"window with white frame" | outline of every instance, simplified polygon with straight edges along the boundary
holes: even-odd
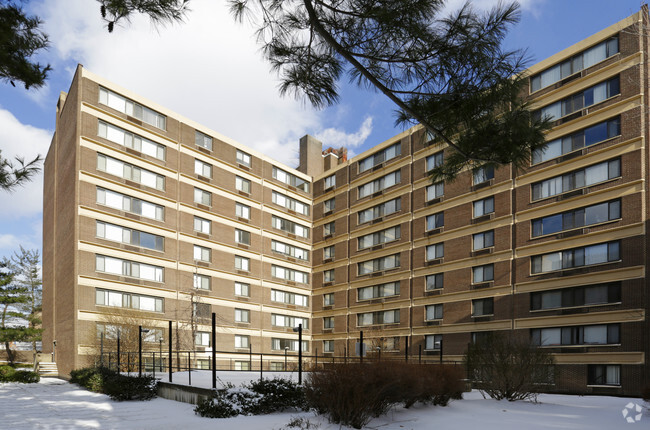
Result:
[[[236,243],[246,245],[250,245],[251,241],[251,233],[247,231],[239,229],[235,229],[235,241]]]
[[[334,327],[334,317],[323,317],[323,328],[326,329],[333,329]]]
[[[400,266],[400,254],[395,254],[389,256],[378,258],[371,260],[365,261],[357,264],[358,270],[358,275],[363,275],[375,272],[393,269]]]
[[[210,333],[208,332],[202,332],[200,331],[195,333],[195,344],[196,346],[209,347],[210,345]]]
[[[473,171],[473,184],[475,185],[483,183],[488,181],[494,178],[494,166],[490,165],[486,166],[482,166],[478,168]]]
[[[429,261],[442,258],[444,257],[444,243],[437,243],[439,244],[428,245],[426,248],[426,255],[427,261]]]
[[[476,299],[472,300],[472,317],[478,317],[482,316],[493,315],[494,311],[494,300],[493,296],[488,298]]]
[[[400,239],[400,226],[395,226],[380,231],[362,236],[358,237],[358,248],[359,250],[390,242],[392,242]]]
[[[361,173],[370,169],[384,162],[392,159],[400,155],[401,151],[401,146],[400,142],[398,142],[374,154],[359,161],[358,173]]]
[[[197,261],[210,262],[211,258],[211,251],[209,248],[197,245],[193,245],[193,259]]]
[[[236,159],[238,163],[242,165],[247,167],[251,167],[251,155],[240,150],[237,150],[236,155]]]
[[[195,131],[195,144],[200,147],[202,147],[211,151],[213,146],[213,141],[212,137],[200,132],[198,131],[199,130]]]
[[[193,312],[193,316],[198,320],[205,322],[205,320],[209,320],[211,316],[211,305],[207,303],[193,302],[192,304]]]
[[[444,182],[437,182],[437,183],[430,185],[426,187],[426,201],[430,201],[434,199],[442,197],[444,194]]]
[[[101,221],[96,221],[96,233],[97,237],[112,241],[159,251],[163,251],[164,247],[164,237],[149,233],[112,224]]]
[[[617,386],[621,386],[621,366],[617,364],[588,364],[588,373],[587,384],[590,385]]]
[[[309,252],[307,249],[288,244],[280,241],[272,240],[271,249],[275,252],[291,257],[298,259],[307,261],[309,258]]]
[[[207,206],[211,206],[211,193],[209,192],[195,187],[194,190],[194,202],[198,204],[202,204]]]
[[[604,243],[544,254],[531,257],[531,273],[535,274],[586,266],[601,264],[620,260],[620,244],[617,240],[612,242]]]
[[[401,170],[397,170],[368,183],[362,185],[358,187],[358,198],[360,199],[366,197],[375,193],[391,187],[399,183],[401,178],[400,171]]]
[[[425,279],[426,285],[426,290],[428,291],[443,288],[444,284],[444,274],[442,273],[438,273],[436,274],[426,275]]]
[[[158,312],[160,313],[164,311],[164,299],[157,297],[104,289],[96,289],[96,305],[114,307],[125,308],[151,312]]]
[[[235,181],[235,185],[237,190],[242,192],[249,193],[251,192],[251,181],[247,179],[243,178],[239,176],[236,176]]]
[[[279,338],[271,338],[271,349],[279,351],[288,350],[288,351],[297,352],[299,348],[299,342],[298,340]],[[303,352],[308,350],[308,342],[303,340],[301,349]]]
[[[163,276],[164,270],[162,267],[111,257],[100,255],[96,255],[96,271],[122,276],[137,278],[150,281],[163,282]]]
[[[135,150],[160,160],[165,160],[165,146],[125,130],[121,128],[103,121],[99,119],[98,124],[98,136],[106,139],[118,144]]]
[[[235,256],[235,267],[237,270],[246,271],[250,271],[250,259],[245,257],[239,256]]]
[[[333,353],[334,351],[334,341],[332,340],[324,340],[323,343],[323,351],[326,353]]]
[[[429,215],[426,218],[426,227],[427,231],[433,230],[435,229],[442,228],[444,225],[444,212],[440,212],[435,214]]]
[[[237,371],[250,371],[251,369],[251,363],[250,361],[246,361],[236,360],[234,363],[234,370]]]
[[[325,201],[324,200],[323,207],[323,212],[325,213],[332,212],[335,208],[335,198],[332,198]]]
[[[281,169],[274,166],[272,172],[273,178],[288,185],[296,188],[305,192],[309,192],[309,182],[302,179],[297,176],[287,172]]]
[[[250,284],[238,282],[235,282],[235,294],[236,296],[249,297],[250,295]]]
[[[427,173],[435,168],[439,167],[443,164],[444,160],[444,155],[443,151],[441,151],[427,157],[426,160],[426,167]]]
[[[374,220],[378,218],[398,212],[401,210],[401,198],[398,197],[381,204],[362,211],[358,212],[358,223],[361,224]]]
[[[135,166],[105,155],[98,153],[97,156],[97,169],[99,170],[126,180],[129,180],[154,189],[160,190],[164,190],[165,186],[165,177],[148,170]]]
[[[474,234],[472,238],[473,248],[474,251],[486,248],[493,247],[494,245],[494,230],[490,230],[488,231]]]
[[[113,191],[99,187],[97,187],[97,203],[103,205],[116,209],[135,214],[148,218],[160,221],[164,220],[164,207],[159,205]]]
[[[136,118],[144,122],[160,129],[165,130],[166,126],[166,117],[163,115],[136,102],[115,93],[105,88],[101,87],[99,89],[99,103],[103,104],[128,115]]]
[[[194,216],[194,230],[205,234],[210,234],[211,232],[211,221],[197,216]]]
[[[245,205],[240,203],[236,203],[235,213],[237,217],[244,219],[250,219],[250,206]]]
[[[323,260],[332,259],[335,257],[335,247],[336,246],[332,245],[323,248]]]
[[[334,295],[334,293],[328,293],[323,295],[323,306],[333,306],[335,302]]]
[[[194,173],[201,176],[209,178],[213,177],[212,176],[212,166],[209,164],[202,161],[198,159],[195,159],[194,168]]]
[[[556,214],[532,220],[532,237],[536,237],[574,229],[619,219],[621,218],[621,203],[619,199],[601,203]]]
[[[363,300],[367,300],[379,298],[384,297],[396,296],[400,294],[400,282],[391,282],[378,285],[370,286],[366,287],[358,288],[357,293],[359,301]]]
[[[610,180],[621,176],[621,172],[620,159],[613,159],[565,174],[532,184],[532,200],[537,200],[550,197]]]
[[[309,215],[309,204],[305,203],[281,193],[272,190],[272,201],[276,204],[304,215]]]
[[[487,265],[476,266],[472,268],[473,278],[473,282],[474,284],[486,282],[494,280],[494,264],[485,264]]]
[[[335,278],[335,273],[334,269],[328,269],[330,270],[325,270],[323,273],[323,282],[334,282]]]
[[[325,178],[324,179],[324,189],[326,189],[326,190],[335,186],[336,184],[336,175],[333,174]]]
[[[246,335],[235,335],[235,348],[249,348],[250,344],[250,337]]]
[[[308,306],[308,296],[300,294],[294,293],[273,289],[271,291],[271,301],[306,307]]]
[[[494,206],[494,198],[495,197],[491,196],[486,198],[473,202],[473,214],[474,218],[480,217],[494,212],[495,207]]]
[[[272,265],[272,277],[278,278],[299,283],[307,284],[309,281],[309,277],[308,273],[275,265]]]
[[[596,325],[573,326],[563,327],[541,328],[531,329],[531,340],[534,345],[541,346],[553,346],[576,345],[588,346],[591,345],[611,345],[620,344],[620,324],[598,324]]]
[[[326,236],[331,235],[335,233],[335,222],[333,221],[323,225],[324,232],[322,233]]]
[[[272,224],[274,228],[302,237],[307,238],[309,237],[309,227],[272,215]]]
[[[211,280],[210,276],[195,273],[194,275],[193,273],[193,285],[195,289],[210,290],[211,288]]]
[[[427,351],[433,351],[440,350],[441,345],[442,341],[442,335],[426,335],[425,338],[425,348],[423,348]]]
[[[245,309],[240,309],[236,308],[235,311],[235,322],[244,323],[249,323],[250,321],[250,311]]]
[[[380,324],[395,324],[400,322],[400,309],[392,310],[373,312],[361,313],[357,314],[357,326],[364,326]]]
[[[301,323],[303,329],[308,329],[309,323],[309,318],[302,318],[298,317],[279,314],[271,314],[271,322],[272,326],[283,327],[298,327]]]
[[[439,320],[443,318],[443,304],[436,304],[432,305],[427,305],[425,308],[425,321],[428,321]]]

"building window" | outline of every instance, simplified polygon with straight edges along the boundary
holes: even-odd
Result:
[[[375,272],[390,270],[396,268],[400,266],[400,255],[398,254],[388,256],[366,261],[357,264],[359,276]]]
[[[324,317],[323,320],[323,328],[326,329],[333,329],[334,327],[334,317]]]
[[[272,276],[274,277],[283,279],[288,281],[292,281],[305,284],[309,283],[309,277],[308,273],[275,265],[272,265]]]
[[[272,215],[272,224],[274,228],[284,231],[291,234],[305,238],[309,238],[309,227]]]
[[[293,352],[298,352],[299,344],[298,340],[287,339],[275,338],[271,338],[271,349],[273,350],[282,351],[286,349]],[[308,351],[308,342],[303,340],[301,351]]]
[[[483,183],[488,181],[494,178],[494,166],[490,165],[482,166],[478,168],[473,171],[473,184],[475,185]]]
[[[531,93],[551,85],[565,78],[582,70],[590,67],[606,59],[619,52],[618,36],[614,36],[574,56],[531,77],[530,79]]]
[[[430,351],[439,351],[442,343],[442,335],[426,335],[425,338],[425,350]]]
[[[323,209],[324,213],[332,212],[335,208],[335,198],[332,198],[325,201],[324,201],[323,205]]]
[[[400,239],[400,226],[396,226],[378,232],[372,233],[362,236],[358,238],[358,248],[359,250],[390,242],[392,242]]]
[[[437,243],[439,244],[429,245],[426,248],[426,255],[427,261],[429,261],[442,258],[444,257],[444,244],[442,243]]]
[[[273,178],[290,186],[292,186],[300,190],[309,193],[309,183],[302,179],[296,176],[276,167],[273,167],[272,174]]]
[[[250,232],[238,229],[235,229],[235,242],[239,244],[248,245],[250,245],[251,239],[251,234]]]
[[[556,233],[563,231],[601,223],[621,218],[621,204],[619,199],[614,201],[606,202],[545,217],[532,220],[532,237],[536,237]]]
[[[196,274],[193,274],[193,285],[195,289],[210,290],[211,288],[211,280],[210,276],[198,274],[194,273]]]
[[[250,371],[251,369],[251,363],[248,361],[235,360],[234,365],[234,370],[237,371]]]
[[[600,83],[581,92],[549,105],[545,106],[538,110],[532,112],[532,116],[534,120],[539,120],[543,118],[553,121],[603,101],[620,93],[620,85],[619,76]]]
[[[251,192],[251,181],[247,179],[237,176],[236,177],[235,185],[237,190],[242,192],[249,193]]]
[[[212,137],[200,132],[198,131],[199,130],[195,131],[195,144],[200,147],[202,147],[211,151],[213,146],[213,141]]]
[[[210,234],[211,232],[211,221],[197,216],[194,216],[194,230],[205,234]]]
[[[426,281],[426,290],[428,291],[443,288],[444,282],[444,274],[440,273],[437,274],[427,275],[425,279]]]
[[[194,173],[201,176],[209,178],[212,178],[212,166],[209,164],[202,161],[198,159],[195,159],[195,162]]]
[[[494,230],[484,232],[475,234],[474,233],[472,242],[474,251],[486,248],[493,247],[494,245]]]
[[[239,150],[237,150],[236,155],[237,164],[238,163],[247,167],[251,167],[251,157],[249,154]]]
[[[438,212],[440,213],[433,214],[426,217],[426,227],[427,231],[433,230],[435,229],[442,228],[444,225],[444,212]]]
[[[162,313],[164,310],[164,299],[152,296],[142,295],[117,291],[100,289],[96,289],[96,305],[114,307],[125,308],[151,312],[157,312]]]
[[[359,301],[372,299],[384,297],[397,296],[400,294],[400,282],[391,282],[389,283],[385,283],[380,285],[358,288],[357,293]]]
[[[148,218],[160,221],[164,221],[164,207],[160,205],[155,204],[119,193],[99,187],[97,187],[97,203],[103,205],[116,209],[135,214]]]
[[[619,283],[613,284],[605,284],[575,287],[560,289],[556,290],[531,293],[531,310],[540,310],[587,306],[621,302],[621,287]]]
[[[537,200],[550,197],[610,180],[621,176],[620,159],[615,159],[597,164],[559,176],[554,177],[534,184],[532,186],[532,199]]]
[[[547,142],[543,147],[535,150],[532,154],[532,165],[553,159],[580,149],[584,147],[590,146],[612,138],[621,134],[620,116],[615,118],[602,122],[575,133]]]
[[[358,172],[361,173],[370,169],[375,166],[392,159],[400,155],[401,151],[401,144],[398,142],[360,161],[359,162]]]
[[[148,124],[163,130],[166,128],[166,117],[163,115],[153,110],[102,87],[99,87],[99,103],[103,104],[128,115],[136,118]]]
[[[129,132],[123,129],[100,120],[98,122],[98,136],[106,139],[118,144],[135,150],[160,160],[165,160],[165,146],[152,141],[135,134]]]
[[[194,190],[194,202],[198,204],[202,204],[206,206],[211,206],[211,193],[195,187]]]
[[[210,333],[208,332],[196,332],[195,335],[195,344],[196,346],[209,347],[210,345]]]
[[[618,241],[599,244],[567,250],[550,253],[531,257],[531,273],[535,274],[579,267],[599,264],[616,261],[620,260],[620,246]]]
[[[271,322],[272,326],[281,327],[298,327],[301,323],[303,329],[308,329],[308,325],[309,319],[291,316],[276,314],[271,314]]]
[[[611,345],[620,344],[620,324],[602,324],[596,325],[562,327],[531,329],[531,337],[533,345],[542,346],[581,345]]]
[[[165,185],[165,177],[145,169],[121,161],[103,154],[97,153],[97,169],[99,170],[126,180],[129,180],[154,189],[164,191]]]
[[[485,264],[487,265],[477,266],[472,268],[473,276],[473,282],[474,284],[486,282],[494,280],[494,264]]]
[[[480,217],[494,212],[494,197],[492,196],[490,197],[473,202],[473,214],[474,218]]]
[[[250,311],[245,309],[235,309],[235,322],[242,323],[249,323],[250,321]]]
[[[250,285],[245,283],[237,282],[235,282],[235,294],[236,296],[249,297],[250,295]]]
[[[203,320],[204,321],[210,319],[211,315],[211,306],[206,303],[201,303],[193,302],[193,313],[195,317],[199,320]]]
[[[235,348],[247,348],[247,350],[250,346],[250,337],[246,335],[235,335]]]
[[[237,217],[244,219],[250,219],[250,206],[245,205],[240,203],[236,203],[236,210],[235,212]]]
[[[375,180],[365,184],[358,187],[358,198],[360,199],[371,195],[375,193],[391,187],[399,183],[401,175],[399,169],[397,171],[390,173]]]
[[[272,289],[271,292],[271,301],[306,307],[308,306],[308,296],[299,294],[293,293]]]
[[[326,190],[335,187],[336,183],[336,177],[334,174],[329,176],[324,179],[324,189]]]
[[[478,317],[482,316],[493,315],[494,311],[494,300],[491,296],[490,298],[476,299],[472,300],[472,317]]]
[[[621,379],[620,374],[621,366],[619,365],[589,364],[588,367],[588,385],[596,385],[619,386],[621,385]]]
[[[211,262],[211,251],[209,248],[200,246],[198,245],[194,245],[193,248],[193,257],[195,261]]]
[[[323,235],[324,234],[326,236],[333,235],[335,232],[335,222],[333,221],[323,225],[324,231]]]
[[[304,215],[309,215],[309,205],[300,201],[280,193],[273,191],[272,194],[272,201],[276,204]]]
[[[306,249],[298,247],[278,241],[272,240],[272,245],[271,247],[272,251],[291,257],[298,259],[307,261],[309,258],[309,251]]]
[[[391,310],[375,312],[361,313],[357,315],[357,327],[380,324],[395,324],[400,322],[400,310],[398,309],[396,310]]]
[[[361,224],[374,220],[378,218],[392,214],[401,211],[401,198],[395,198],[397,199],[390,200],[386,202],[368,209],[358,212],[358,223]]]
[[[444,156],[443,151],[441,151],[427,157],[426,160],[426,167],[427,173],[435,168],[442,166],[442,165],[444,161]]]
[[[98,238],[102,238],[108,240],[140,247],[159,251],[163,251],[164,247],[164,237],[156,235],[107,223],[100,221],[96,221],[96,234]]]
[[[443,304],[436,304],[434,305],[427,305],[425,308],[425,321],[440,320],[443,318]]]
[[[237,270],[246,271],[250,271],[250,259],[245,257],[237,256],[235,256],[235,267]]]
[[[430,185],[426,187],[426,201],[430,201],[434,199],[442,197],[444,194],[444,183],[442,182],[437,182],[437,183]]]
[[[335,273],[334,269],[329,269],[331,270],[325,270],[323,273],[323,282],[327,283],[328,282],[334,282],[335,278]]]
[[[334,341],[332,340],[327,340],[323,341],[323,351],[326,353],[333,353],[334,351]]]
[[[96,258],[96,270],[100,272],[152,281],[159,282],[163,282],[163,275],[164,269],[161,267],[112,257],[97,255]]]
[[[328,293],[323,295],[323,306],[333,306],[335,302],[334,297],[334,293]]]
[[[329,259],[333,259],[335,255],[335,247],[336,246],[332,245],[324,248],[323,249],[323,259],[325,260]]]

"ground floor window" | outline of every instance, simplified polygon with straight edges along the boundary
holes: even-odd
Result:
[[[234,366],[234,370],[243,371],[247,371],[251,370],[250,367],[250,362],[248,361],[235,361]]]
[[[620,370],[621,370],[620,365],[588,365],[588,385],[604,385],[619,386],[621,385]]]

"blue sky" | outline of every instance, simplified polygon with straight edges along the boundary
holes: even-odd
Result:
[[[277,91],[277,81],[262,58],[250,27],[234,24],[223,3],[212,0],[193,0],[185,24],[156,29],[145,19],[136,19],[108,34],[100,18],[98,3],[93,0],[30,0],[27,7],[44,20],[44,28],[50,36],[51,48],[40,58],[55,68],[44,88],[30,91],[0,83],[0,148],[4,156],[22,155],[27,158],[46,153],[54,128],[56,102],[61,91],[67,91],[76,66],[79,62],[91,71],[261,152],[292,166],[297,164],[298,139],[307,133],[320,137],[325,146],[348,147],[351,155],[358,154],[402,131],[394,125],[394,107],[383,95],[342,83],[341,104],[319,111],[292,97],[281,98]],[[509,48],[527,48],[533,64],[638,11],[642,3],[638,0],[523,0],[521,22],[510,30],[506,43]],[[12,194],[0,193],[0,206],[6,209],[0,213],[0,257],[9,255],[21,245],[28,248],[42,248],[42,175],[33,182]],[[474,0],[475,7],[485,9],[497,4],[497,0]],[[447,8],[452,9],[461,4],[461,0],[450,0]]]

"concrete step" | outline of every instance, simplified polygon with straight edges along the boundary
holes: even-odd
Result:
[[[56,363],[50,362],[41,362],[38,367],[38,371],[39,375],[44,377],[51,376],[58,376],[58,369]]]

